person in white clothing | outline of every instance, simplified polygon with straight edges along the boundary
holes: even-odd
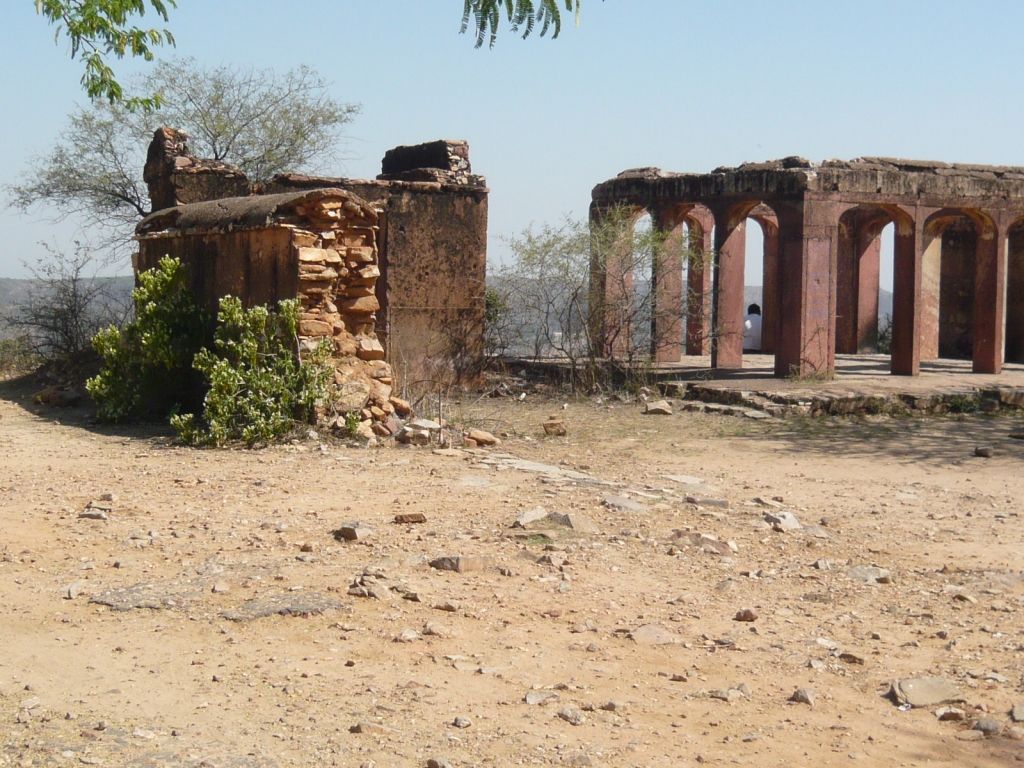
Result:
[[[744,321],[743,346],[744,352],[759,352],[761,348],[762,324],[761,309],[757,303],[748,306],[747,310],[747,314]]]

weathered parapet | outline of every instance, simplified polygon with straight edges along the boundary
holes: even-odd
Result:
[[[878,255],[881,232],[887,224],[895,224],[894,309],[892,319],[892,373],[916,376],[921,361],[952,353],[972,358],[975,373],[999,373],[1004,358],[1024,358],[1024,302],[1005,286],[1024,286],[1024,168],[891,159],[873,157],[815,163],[796,156],[773,161],[718,168],[707,174],[666,173],[656,168],[631,169],[593,188],[593,215],[616,204],[647,211],[658,228],[669,231],[687,224],[694,232],[708,229],[700,218],[713,220],[716,279],[712,297],[714,326],[702,329],[710,336],[713,368],[741,368],[746,219],[755,219],[765,231],[764,335],[776,357],[775,375],[821,375],[834,370],[836,352],[852,352],[873,348],[877,334]],[[679,290],[656,298],[680,314]],[[593,288],[599,297],[603,289],[599,274]],[[688,318],[687,328],[700,327],[699,318]],[[689,354],[704,350],[686,341]],[[703,296],[703,284],[688,294]]]
[[[245,174],[236,167],[214,160],[196,158],[189,152],[187,132],[165,126],[156,131],[149,148],[143,176],[148,188],[153,212],[180,205],[230,197],[250,195],[250,184]]]
[[[191,287],[203,307],[214,317],[221,296],[237,296],[245,306],[274,305],[282,299],[298,299],[301,307],[299,349],[308,353],[326,338],[333,344],[332,362],[341,395],[335,406],[335,412],[360,411],[364,431],[385,435],[397,430],[392,401],[392,371],[374,331],[379,305],[375,295],[379,268],[377,245],[378,214],[370,204],[347,191],[329,188],[273,195],[232,198],[179,206],[153,213],[137,226],[140,271],[154,267],[164,255],[179,258],[186,267]]]
[[[376,178],[386,181],[422,181],[478,187],[487,187],[484,177],[472,173],[468,142],[461,140],[440,140],[417,145],[396,147],[386,152],[382,162],[382,173]]]

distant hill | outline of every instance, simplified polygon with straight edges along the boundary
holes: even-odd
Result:
[[[18,301],[26,295],[35,281],[31,279],[0,278],[0,318],[5,317],[14,307]],[[112,278],[98,278],[105,280],[111,280],[114,294],[119,297],[128,298],[134,286],[134,279],[131,275]],[[4,323],[0,320],[0,338],[5,338],[10,335],[10,331],[4,327]]]
[[[878,314],[879,318],[883,318],[887,315],[891,315],[893,303],[893,294],[889,291],[883,289],[879,291],[879,305]],[[744,306],[748,306],[752,303],[762,304],[762,286],[745,286]]]

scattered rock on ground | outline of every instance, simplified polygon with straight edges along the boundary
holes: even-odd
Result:
[[[849,578],[871,584],[890,584],[894,582],[890,571],[884,568],[873,566],[858,565],[853,567],[848,570],[847,574]]]
[[[815,704],[817,694],[814,688],[800,688],[793,693],[790,697],[789,700],[793,702],[806,704],[813,707]]]
[[[896,680],[891,683],[888,695],[894,702],[900,705],[908,705],[913,708],[921,708],[954,702],[962,701],[963,697],[961,691],[955,683],[943,677],[920,677],[915,678]]]
[[[669,402],[665,400],[661,400],[647,403],[643,413],[649,415],[672,415],[673,411]]]

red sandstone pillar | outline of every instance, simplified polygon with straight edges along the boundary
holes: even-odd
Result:
[[[924,240],[924,213],[918,210],[916,223],[896,221],[894,264],[894,285],[891,360],[891,374],[917,376],[920,371],[921,350],[922,282],[922,267],[925,249]]]
[[[838,253],[838,208],[833,204],[817,201],[804,200],[801,204],[779,204],[780,276],[782,322],[775,364],[775,375],[782,377],[792,375],[802,377],[818,373],[834,372],[836,293],[836,264]]]
[[[761,350],[762,354],[774,354],[776,350],[779,323],[778,270],[779,238],[777,221],[761,216],[758,221],[762,228],[763,240],[762,303],[762,327]]]
[[[1007,228],[1002,215],[997,224],[981,227],[977,238],[973,345],[973,372],[995,374],[1001,373],[1004,351],[1003,334],[1006,267],[1005,261]]]
[[[687,322],[686,355],[708,355],[711,350],[712,286],[713,269],[710,261],[713,257],[713,242],[714,216],[706,209],[701,208],[692,210],[687,217],[689,233],[687,248],[689,259],[687,267]]]
[[[664,239],[655,255],[652,271],[653,287],[651,313],[651,354],[655,362],[678,362],[682,359],[683,343],[683,289],[682,260],[684,247],[683,224],[668,217],[664,211],[654,210],[652,214],[652,224]]]
[[[1024,363],[1024,226],[1019,223],[1010,228],[1007,241],[1007,250],[1006,333],[1005,358],[1006,362]]]
[[[857,350],[859,288],[857,262],[857,240],[859,224],[856,212],[852,212],[840,219],[839,234],[837,256],[836,352],[842,354],[854,354]]]
[[[711,368],[716,369],[742,369],[743,351],[744,290],[746,233],[746,217],[734,222],[728,210],[715,210],[715,234],[717,266],[715,275],[713,325],[711,352]]]
[[[853,352],[860,353],[877,351],[881,243],[881,229],[876,226],[872,228],[865,227],[858,239],[858,247],[861,251],[858,261],[857,284],[856,346]]]

